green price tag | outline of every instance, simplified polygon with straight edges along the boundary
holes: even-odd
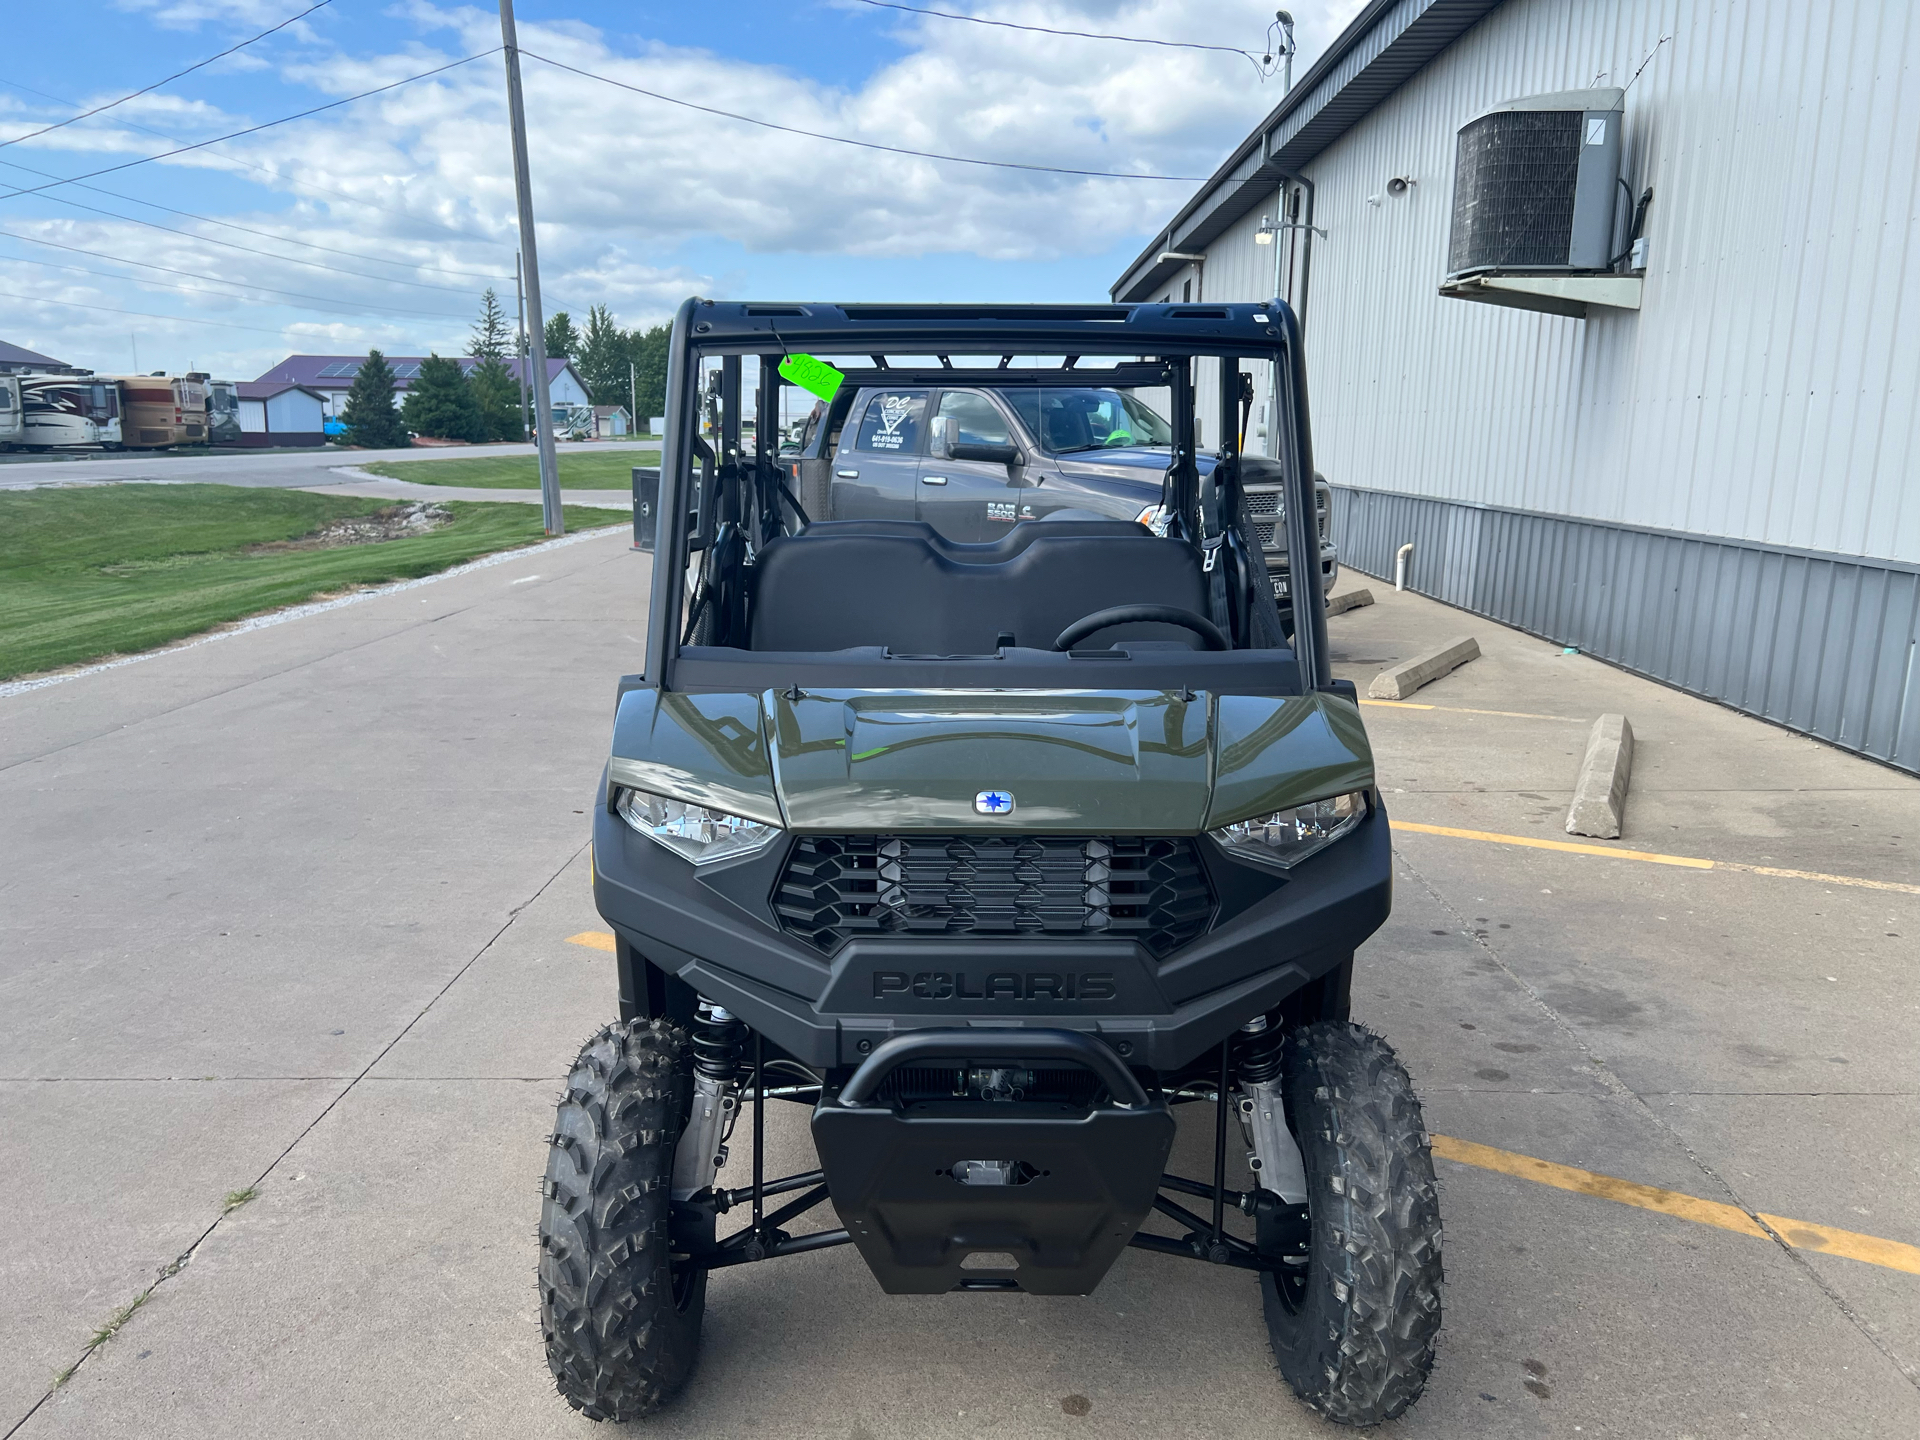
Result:
[[[831,401],[844,381],[845,375],[832,365],[806,354],[796,354],[785,357],[778,366],[779,373],[785,379],[825,401]]]

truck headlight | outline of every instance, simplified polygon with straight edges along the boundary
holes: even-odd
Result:
[[[1136,517],[1136,522],[1152,531],[1155,535],[1163,538],[1167,536],[1171,523],[1172,513],[1165,505],[1155,504],[1142,509]]]
[[[1352,831],[1367,814],[1366,792],[1353,791],[1214,829],[1209,834],[1235,858],[1285,868],[1299,862]]]
[[[634,789],[621,789],[614,804],[617,811],[630,827],[698,866],[752,853],[767,846],[781,833],[778,827],[700,806]]]

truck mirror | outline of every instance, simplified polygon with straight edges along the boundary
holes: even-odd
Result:
[[[1013,443],[949,443],[944,458],[992,462],[1010,465],[1019,464],[1020,452]]]
[[[951,416],[936,417],[931,436],[931,452],[934,458],[943,459],[955,458],[953,451],[957,435],[957,417]]]

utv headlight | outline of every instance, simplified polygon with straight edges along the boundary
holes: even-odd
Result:
[[[615,808],[630,827],[698,866],[752,853],[770,844],[781,833],[777,827],[694,804],[633,789],[620,790]]]
[[[1355,829],[1367,812],[1366,793],[1355,791],[1213,829],[1210,835],[1235,858],[1284,868],[1300,862]]]

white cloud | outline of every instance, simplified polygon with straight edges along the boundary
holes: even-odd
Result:
[[[706,115],[566,73],[529,58],[523,66],[547,308],[607,302],[626,324],[657,320],[715,278],[678,259],[717,239],[754,253],[889,258],[969,254],[1010,263],[1097,255],[1160,226],[1195,186],[996,170],[864,150]],[[5,228],[93,248],[247,282],[324,296],[342,312],[376,304],[446,313],[446,318],[309,315],[297,333],[351,351],[373,344],[459,349],[482,283],[419,267],[495,274],[510,309],[516,229],[500,57],[495,56],[330,113],[163,163],[234,170],[291,198],[287,210],[220,217],[276,234],[398,262],[350,258],[217,229],[75,190],[71,198],[288,257],[274,260],[95,216],[27,221],[0,214]],[[801,128],[892,146],[1060,167],[1204,176],[1281,97],[1278,79],[1261,83],[1243,57],[1046,36],[878,11],[908,50],[856,84],[835,85],[768,63],[607,34],[581,23],[521,22],[522,48],[630,84]],[[348,55],[314,43],[272,53],[287,80],[338,98],[499,45],[497,13],[410,0],[401,10],[420,38],[386,53]],[[1154,0],[1117,6],[1018,0],[969,8],[1022,23],[1258,47],[1273,12],[1264,0]],[[158,93],[60,136],[69,172],[166,147],[129,123],[194,140],[262,120]],[[288,0],[116,0],[165,24],[271,25],[297,7]],[[1358,10],[1361,0],[1295,6],[1305,62]],[[255,300],[193,298],[201,314],[277,323],[293,315],[264,295]],[[160,294],[102,282],[90,303],[154,310]],[[315,270],[295,258],[463,290],[454,295]],[[112,271],[116,266],[4,240],[0,251]],[[237,361],[277,342],[235,335],[218,343]],[[0,262],[0,287],[20,293],[31,270]],[[126,327],[104,315],[92,326],[106,336]],[[306,108],[292,88],[284,110]]]

